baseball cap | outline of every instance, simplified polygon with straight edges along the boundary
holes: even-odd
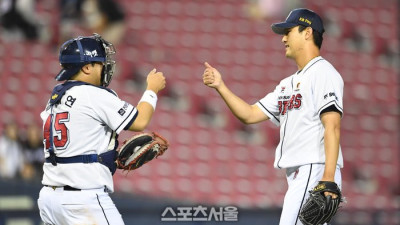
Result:
[[[310,27],[322,34],[323,34],[325,30],[324,29],[322,20],[319,15],[314,12],[311,10],[303,8],[299,8],[291,11],[287,17],[285,22],[275,23],[270,26],[275,33],[283,35],[286,33],[287,29],[300,25],[307,26],[305,27]]]

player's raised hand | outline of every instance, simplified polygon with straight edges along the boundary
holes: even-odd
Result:
[[[156,69],[151,70],[147,76],[147,90],[151,90],[157,93],[161,90],[165,88],[166,82],[166,80],[162,72],[157,72]]]
[[[203,83],[208,86],[213,88],[218,89],[223,83],[221,75],[218,70],[217,70],[211,66],[208,62],[205,62],[204,64],[206,68],[204,71],[203,76]]]

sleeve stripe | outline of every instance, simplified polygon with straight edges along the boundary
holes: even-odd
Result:
[[[258,103],[272,116],[279,124],[280,122],[280,120],[269,111],[261,102],[262,101],[258,101]]]
[[[127,120],[130,116],[131,118],[131,114],[134,113],[133,118],[137,118],[136,117],[138,113],[137,114],[137,110],[134,106],[133,108],[127,117],[123,120],[121,124],[117,127],[116,132],[119,133],[118,131],[121,127]]]
[[[123,129],[124,130],[129,130],[130,126],[132,125],[138,114],[138,112],[126,125]]]
[[[333,104],[334,104],[336,108],[340,111],[341,111],[341,112],[343,116],[343,109],[339,106],[335,100],[333,100],[327,103],[318,110],[318,115],[320,114],[322,110]]]

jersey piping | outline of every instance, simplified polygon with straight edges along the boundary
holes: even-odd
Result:
[[[307,184],[306,184],[302,200],[300,206],[296,220],[296,221],[295,225],[297,224],[299,215],[302,207],[303,205],[304,200],[307,192],[310,179],[312,172],[312,168],[313,164],[311,164],[310,167],[309,175],[308,177]]]
[[[283,132],[282,142],[280,150],[280,157],[278,161],[277,166],[278,168],[282,168],[279,165],[280,162],[282,158],[283,154],[283,145],[286,134],[286,127],[289,115],[288,111],[287,114],[287,118],[285,122],[284,133]]]
[[[280,120],[267,109],[259,100],[258,103],[273,117],[276,121],[280,122]]]
[[[303,74],[316,63],[322,60],[325,60],[322,58],[318,60],[311,64],[310,66],[305,69]]]
[[[284,133],[282,138],[282,142],[280,150],[280,157],[277,163],[277,167],[280,168],[282,168],[279,165],[280,162],[282,158],[283,154],[283,146],[286,134],[286,130],[287,122],[289,118],[289,109],[287,112],[287,118],[285,122],[284,129]],[[293,76],[291,80],[292,89],[293,91]]]
[[[131,115],[136,109],[136,111],[138,110],[134,107],[129,114],[122,122],[117,128],[116,131],[118,131],[122,125],[122,124],[126,123],[125,122]],[[138,114],[139,113],[135,113],[135,114],[131,120],[132,121],[134,121],[136,118]]]

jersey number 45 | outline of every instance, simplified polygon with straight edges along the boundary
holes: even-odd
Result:
[[[43,132],[44,142],[47,150],[50,146],[50,129],[53,129],[53,133],[54,147],[60,150],[64,149],[68,146],[69,142],[69,132],[67,126],[64,124],[69,121],[69,113],[67,112],[61,112],[63,113],[58,113],[54,115],[53,116],[53,122],[54,130],[51,123],[51,114],[46,120],[46,122],[44,126]]]

